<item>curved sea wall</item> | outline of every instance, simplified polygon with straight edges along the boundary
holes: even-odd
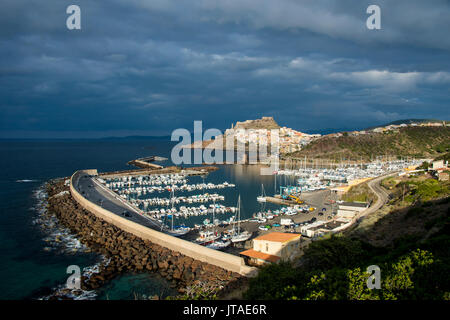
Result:
[[[82,196],[73,186],[73,178],[78,174],[91,174],[97,171],[89,170],[82,170],[74,173],[70,180],[70,191],[72,196],[79,204],[82,207],[99,218],[111,224],[144,240],[146,240],[199,261],[219,267],[229,271],[238,273],[245,276],[252,276],[256,274],[256,269],[245,265],[243,258],[234,255],[211,249],[205,247],[149,228],[121,217],[91,202]]]
[[[238,291],[248,282],[248,278],[239,274],[208,263],[202,262],[139,237],[111,224],[82,207],[70,193],[70,186],[64,182],[70,179],[58,179],[47,182],[46,189],[48,195],[47,204],[48,214],[56,217],[61,225],[69,229],[83,245],[87,246],[91,251],[99,254],[103,257],[98,266],[98,271],[92,274],[81,277],[81,287],[84,291],[67,289],[59,290],[48,297],[48,299],[73,299],[73,296],[81,296],[85,290],[96,290],[119,275],[126,273],[146,273],[158,275],[165,279],[171,288],[176,288],[183,297],[194,297],[198,289],[209,296],[216,294],[220,298],[226,298]],[[161,290],[160,297],[164,296],[164,290]]]

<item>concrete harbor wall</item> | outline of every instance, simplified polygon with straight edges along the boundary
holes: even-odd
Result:
[[[128,163],[128,164],[138,166],[136,167],[145,168],[162,169],[163,167],[163,166],[146,161],[144,161],[140,159],[135,159],[137,160],[133,160],[129,162]]]
[[[237,256],[212,249],[178,238],[169,235],[149,228],[119,216],[91,202],[85,198],[77,191],[73,185],[73,177],[78,174],[94,173],[90,171],[81,170],[74,173],[70,180],[70,191],[73,197],[82,207],[98,217],[113,225],[142,239],[147,240],[171,250],[179,252],[194,259],[217,266],[229,271],[236,272],[245,276],[252,276],[256,274],[257,269],[245,265],[244,259]]]

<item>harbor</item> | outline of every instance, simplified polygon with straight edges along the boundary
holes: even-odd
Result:
[[[421,162],[420,160],[396,160],[390,161],[344,165],[334,168],[324,167],[286,166],[267,177],[259,176],[261,184],[252,183],[250,187],[254,196],[250,197],[247,191],[242,198],[246,203],[242,206],[239,178],[232,181],[221,179],[213,173],[218,169],[197,167],[180,169],[176,167],[166,170],[159,168],[154,170],[104,174],[94,178],[96,182],[127,205],[156,230],[214,249],[238,254],[238,249],[250,246],[250,240],[262,234],[273,231],[281,231],[299,233],[322,222],[334,223],[338,226],[352,220],[336,216],[338,195],[352,186],[391,172],[411,170]],[[232,167],[248,171],[257,166],[236,165]],[[230,170],[231,166],[221,166],[219,170]],[[131,215],[125,209],[121,216]]]

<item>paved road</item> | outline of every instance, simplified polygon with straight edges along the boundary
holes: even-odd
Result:
[[[374,205],[370,206],[367,210],[363,211],[361,215],[359,216],[357,220],[356,225],[360,223],[366,216],[378,210],[384,205],[386,204],[389,199],[389,195],[387,191],[381,186],[381,181],[390,176],[392,176],[398,174],[398,172],[394,172],[383,176],[378,177],[370,181],[369,181],[368,185],[371,190],[375,193],[378,198]]]
[[[159,222],[155,220],[142,216],[139,211],[128,204],[124,201],[120,200],[119,196],[115,195],[112,191],[108,190],[100,185],[94,178],[86,174],[81,173],[74,175],[73,184],[76,190],[84,197],[88,200],[121,217],[159,231],[161,230],[161,226]],[[130,215],[128,217],[123,215],[124,210]]]

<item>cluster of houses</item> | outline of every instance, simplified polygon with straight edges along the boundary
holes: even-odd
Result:
[[[359,213],[367,209],[370,204],[361,202],[344,202],[339,205],[337,213],[334,219],[330,221],[317,221],[301,226],[300,233],[291,233],[273,232],[262,235],[254,239],[252,248],[246,250],[239,253],[246,259],[248,264],[253,265],[263,265],[269,263],[277,263],[281,261],[287,261],[292,260],[299,256],[302,252],[301,247],[301,238],[306,237],[316,239],[323,236],[328,233],[334,233],[343,230],[353,224],[358,217]]]
[[[449,181],[449,170],[448,161],[446,162],[444,162],[444,160],[433,161],[431,168],[434,172],[439,181]]]
[[[262,119],[254,120],[249,120],[242,122],[238,122],[229,129],[226,130],[224,136],[234,136],[237,141],[241,143],[245,143],[265,145],[270,145],[271,133],[270,128],[252,129],[246,129],[259,121],[274,122],[272,117],[262,117]],[[321,136],[320,134],[309,134],[297,131],[293,129],[285,127],[279,127],[279,153],[289,153],[301,150],[305,146]],[[394,132],[406,127],[435,127],[450,126],[450,124],[443,121],[441,122],[431,122],[411,123],[393,124],[366,130],[343,132],[333,133],[326,136],[329,137],[339,137],[345,135],[355,136],[373,133],[377,133]]]
[[[267,128],[246,128],[259,121],[273,121],[273,117],[264,117],[259,120],[249,120],[242,122],[237,122],[236,125],[232,125],[232,128],[226,130],[224,136],[227,137],[233,136],[237,142],[243,144],[247,143],[257,145],[271,145],[271,127]],[[300,150],[304,146],[321,136],[320,134],[306,134],[287,127],[279,127],[278,129],[279,145],[279,153],[285,153],[294,152]]]
[[[278,146],[280,155],[299,151],[305,146],[311,142],[321,137],[321,134],[308,134],[286,127],[279,127],[272,117],[262,117],[261,119],[251,120],[247,120],[242,122],[238,122],[229,129],[225,130],[224,134],[216,137],[213,143],[209,144],[207,148],[222,148],[224,145],[224,139],[229,139],[243,145],[252,145],[269,146],[271,143],[271,129],[278,129],[279,142]],[[346,135],[352,136],[356,136],[374,133],[379,133],[394,132],[406,127],[435,127],[450,126],[450,124],[444,121],[440,122],[431,122],[411,123],[393,124],[382,127],[364,130],[334,133],[326,135],[326,137],[338,137]],[[192,145],[199,148],[204,147],[200,140]]]

